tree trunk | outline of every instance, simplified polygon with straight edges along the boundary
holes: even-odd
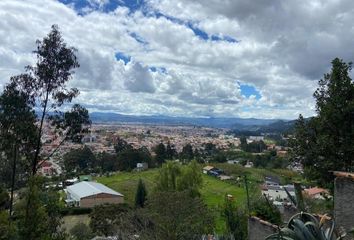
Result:
[[[13,159],[12,177],[11,182],[11,188],[10,201],[9,214],[10,218],[11,218],[13,210],[13,206],[14,196],[13,198],[14,192],[15,183],[16,169],[18,153],[18,148],[17,143],[14,144]]]

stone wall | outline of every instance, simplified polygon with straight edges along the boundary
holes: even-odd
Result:
[[[276,233],[277,230],[277,226],[274,225],[257,217],[250,217],[248,221],[248,239],[251,240],[264,240],[266,236],[267,236],[271,234]]]
[[[336,177],[334,187],[334,215],[336,222],[337,227],[343,227],[347,232],[354,227],[354,174],[352,173],[334,172]],[[353,239],[352,237],[347,239]]]

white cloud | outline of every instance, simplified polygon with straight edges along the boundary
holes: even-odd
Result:
[[[349,1],[309,1],[305,4],[301,1],[235,1],[201,0],[192,1],[148,0],[149,15],[138,11],[131,13],[127,7],[120,7],[108,13],[102,11],[109,4],[109,0],[88,0],[90,8],[85,15],[78,15],[72,7],[53,0],[1,0],[0,5],[0,75],[0,85],[4,85],[10,76],[22,72],[24,66],[35,61],[31,52],[35,47],[35,40],[43,37],[49,32],[51,24],[58,24],[67,43],[77,48],[81,66],[70,85],[80,88],[82,94],[77,100],[89,106],[91,110],[112,111],[131,114],[161,114],[185,116],[231,116],[273,118],[296,118],[300,112],[307,116],[314,114],[314,102],[312,94],[320,77],[329,70],[330,62],[334,57],[340,57],[347,61],[352,60],[354,53],[352,46],[354,31],[351,26],[354,19],[353,3]],[[240,42],[234,42],[205,40],[196,35],[185,23],[188,22],[210,36],[230,37]],[[243,96],[238,83],[254,86],[262,96],[258,101],[255,96],[247,98]],[[127,65],[115,59],[116,52],[121,52],[133,58]],[[153,11],[157,11],[170,17],[156,17]],[[167,70],[153,72],[150,67]]]

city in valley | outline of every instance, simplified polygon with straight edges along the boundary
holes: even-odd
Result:
[[[353,77],[354,1],[334,0],[283,1],[239,0],[225,1],[199,0],[0,0],[0,240],[330,240],[354,240],[354,82]]]

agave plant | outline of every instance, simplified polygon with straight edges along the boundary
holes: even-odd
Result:
[[[267,237],[266,240],[335,240],[342,239],[346,234],[340,235],[336,230],[334,221],[329,220],[328,216],[324,215],[319,221],[316,217],[308,213],[301,212],[293,216],[289,221],[286,227],[280,229],[278,233],[273,234]]]

